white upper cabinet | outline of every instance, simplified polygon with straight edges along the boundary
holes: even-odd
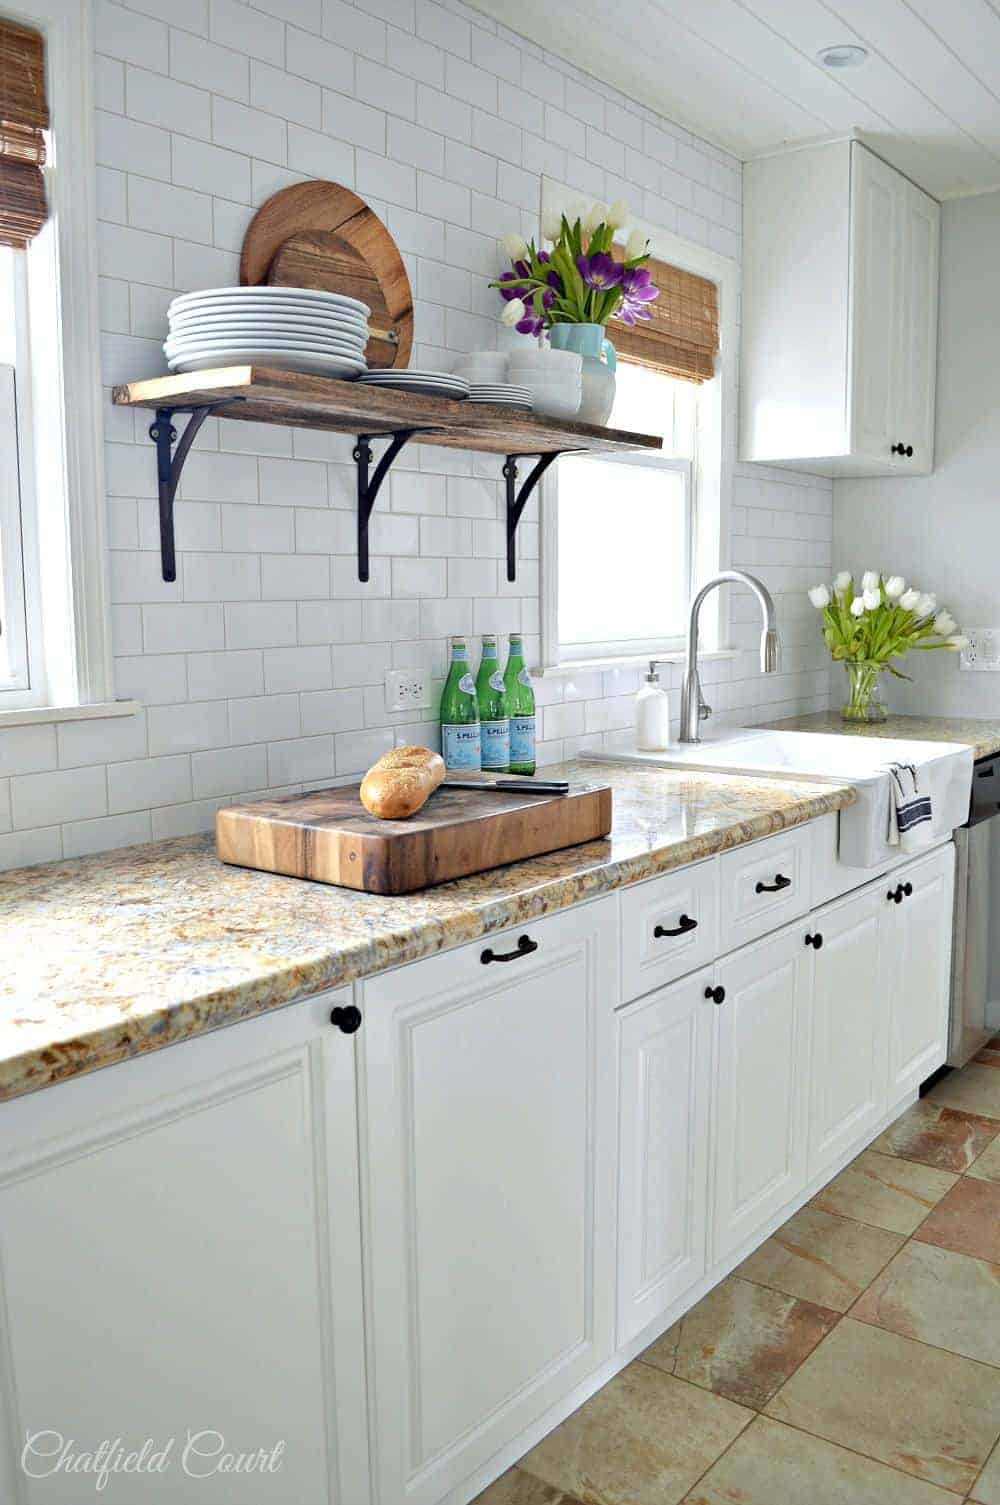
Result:
[[[750,162],[744,168],[744,254],[741,459],[835,475],[873,476],[932,471],[940,209],[938,204],[858,142],[843,141]]]

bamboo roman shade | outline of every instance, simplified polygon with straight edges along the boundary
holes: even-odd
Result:
[[[40,32],[0,19],[0,244],[22,248],[40,229],[48,217],[42,168],[46,158],[43,132],[50,123],[45,91],[44,40]]]
[[[675,377],[699,383],[713,378],[719,345],[718,297],[716,285],[707,279],[652,258],[646,264],[660,296],[648,305],[652,319],[629,326],[615,320],[612,341],[619,356],[634,363],[662,371]],[[617,245],[614,249],[620,260],[622,252]]]

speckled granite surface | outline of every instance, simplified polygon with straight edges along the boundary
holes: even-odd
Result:
[[[976,759],[1000,751],[1000,721],[990,719],[891,715],[885,723],[874,725],[845,723],[836,709],[762,724],[762,728],[821,732],[868,737],[910,738],[919,740],[964,743],[973,747]]]
[[[856,798],[850,787],[707,775],[607,765],[598,776],[614,788],[614,828],[608,838],[395,899],[223,866],[209,837],[183,838],[0,874],[0,1101],[145,1052],[555,910],[847,806]],[[569,764],[560,772],[581,782],[594,782],[595,769]]]

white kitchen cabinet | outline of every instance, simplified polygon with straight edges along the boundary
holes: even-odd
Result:
[[[884,1111],[891,977],[887,975],[881,927],[885,905],[884,884],[875,884],[810,914],[806,933],[812,940],[812,1041],[809,1104],[809,1179],[835,1164],[863,1135],[875,1133]]]
[[[713,1263],[735,1250],[803,1187],[806,1175],[806,1111],[809,1065],[812,950],[803,941],[808,927],[799,921],[719,962],[714,973],[718,1011],[718,1065],[716,1087],[715,1189],[712,1243]]]
[[[885,964],[891,996],[889,1039],[888,1104],[892,1106],[909,1094],[946,1061],[947,1051],[955,871],[955,848],[950,844],[886,876],[881,886],[882,925],[885,936]],[[900,903],[887,897],[902,888]]]
[[[370,1349],[373,1365],[377,1497],[381,1505],[438,1501],[607,1359],[613,1346],[616,1126],[615,1039],[618,963],[618,905],[615,897],[585,904],[368,981],[363,985],[364,1125],[367,1200]]]
[[[273,1466],[239,1475],[240,1505],[362,1505],[369,1497],[353,1041],[330,1024],[331,1008],[351,1003],[349,992],[326,995],[4,1105],[0,1185],[0,1302],[6,1330],[0,1367],[0,1407],[9,1422],[0,1432],[0,1498],[18,1505],[74,1505],[99,1498],[95,1476],[55,1472],[35,1453],[21,1469],[25,1435],[44,1431],[39,1453],[64,1437],[78,1454],[120,1437],[127,1452],[151,1438],[158,1452],[169,1447],[163,1472],[145,1473],[123,1492],[142,1505],[212,1505],[232,1496],[232,1482],[214,1472],[222,1451],[265,1454]]]
[[[844,141],[782,153],[745,164],[744,178],[743,339],[741,377],[741,458],[836,475],[870,476],[928,473],[932,470],[940,218],[939,205],[858,141]]]
[[[712,1048],[717,1009],[711,998],[713,971],[707,967],[619,1012],[620,1078],[618,1312],[618,1342],[623,1345],[664,1312],[703,1276],[707,1267],[708,1164],[712,1100]]]

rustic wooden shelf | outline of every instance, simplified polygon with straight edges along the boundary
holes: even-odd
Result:
[[[368,525],[375,498],[394,458],[408,441],[503,455],[507,497],[508,580],[515,579],[515,533],[526,502],[546,469],[558,455],[571,452],[601,453],[658,450],[663,444],[658,437],[516,411],[498,406],[449,400],[262,366],[240,365],[182,375],[164,376],[114,387],[114,404],[154,409],[157,417],[149,430],[157,449],[164,579],[174,579],[173,501],[183,464],[195,434],[207,415],[355,434],[354,458],[358,469],[359,577],[368,579]],[[518,490],[516,461],[523,456],[537,457],[537,462]],[[370,440],[382,437],[392,441],[370,477],[373,455]],[[172,421],[177,413],[191,414],[180,442]]]

